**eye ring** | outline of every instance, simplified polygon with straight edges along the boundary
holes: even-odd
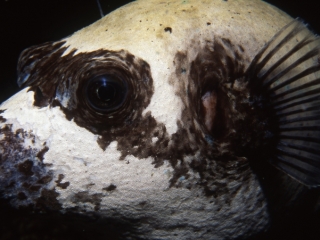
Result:
[[[84,91],[86,101],[88,106],[95,111],[102,114],[105,114],[117,111],[122,107],[126,100],[128,95],[128,86],[126,82],[120,77],[116,75],[112,74],[103,74],[90,79],[85,86]]]

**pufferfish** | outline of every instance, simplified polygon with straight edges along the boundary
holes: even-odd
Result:
[[[51,211],[101,217],[117,224],[130,224],[130,228],[122,228],[124,239],[230,239],[250,237],[266,230],[271,220],[269,190],[263,185],[274,183],[272,191],[291,199],[297,199],[303,188],[317,188],[320,183],[320,40],[299,20],[295,20],[276,8],[259,0],[222,1],[218,0],[138,0],[122,7],[93,24],[57,42],[50,42],[28,48],[22,52],[18,65],[18,83],[22,90],[0,105],[0,183],[1,197],[18,209],[27,207],[37,211]],[[272,167],[273,175],[267,174]]]

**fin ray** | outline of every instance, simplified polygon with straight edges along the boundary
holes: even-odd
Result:
[[[301,93],[295,96],[289,97],[291,98],[283,99],[284,100],[274,102],[273,106],[281,105],[285,103],[291,102],[297,100],[302,99],[307,96],[314,95],[316,95],[318,97],[320,93],[320,88],[316,88],[318,89],[311,90],[304,93]]]
[[[265,82],[265,87],[270,86],[278,80],[297,67],[301,64],[313,57],[317,56],[318,52],[319,52],[319,48],[317,48],[312,50],[306,54],[302,57],[298,59],[293,63],[290,65],[285,69],[272,78],[266,83]],[[269,89],[269,91],[275,91],[297,80],[314,72],[319,70],[316,66],[312,66],[312,67],[300,73],[299,73],[291,78],[284,81],[282,83],[275,86]],[[278,65],[273,65],[276,66]]]
[[[259,78],[263,81],[269,76],[269,74],[272,72],[281,64],[290,57],[297,51],[304,47],[305,46],[315,40],[309,39],[307,39],[309,38],[307,36],[306,38],[292,49],[286,54],[282,57],[271,67]],[[269,82],[271,82],[270,80]]]
[[[311,121],[319,120],[320,118],[320,114],[317,114],[319,115],[315,115],[306,117],[298,117],[291,119],[284,119],[279,121],[279,125],[284,125],[294,123],[300,122]]]
[[[261,50],[252,61],[245,74],[248,86],[252,91],[251,93],[252,105],[268,113],[267,118],[270,118],[268,123],[273,124],[273,143],[275,147],[274,151],[269,160],[273,165],[301,183],[309,187],[320,187],[320,69],[320,38],[316,36],[299,20],[294,20],[281,29]]]
[[[278,146],[282,147],[286,147],[298,150],[300,150],[311,153],[319,155],[320,154],[320,150],[318,147],[317,149],[315,148],[304,146],[300,144],[301,145],[295,144],[291,144],[280,142]],[[316,146],[319,147],[319,145]]]
[[[276,156],[277,162],[272,161],[271,163],[276,167],[298,181],[299,182],[310,187],[319,187],[320,177],[316,174],[311,171],[307,171],[307,174],[302,174],[305,170],[293,165],[289,162],[278,156],[277,158]]]

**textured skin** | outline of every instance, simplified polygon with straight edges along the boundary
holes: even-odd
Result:
[[[256,175],[251,169],[246,158],[232,155],[224,162],[219,157],[224,151],[207,153],[210,146],[203,125],[193,112],[193,102],[188,98],[186,86],[189,80],[180,73],[191,73],[192,61],[205,59],[205,49],[219,45],[228,46],[222,55],[233,56],[241,52],[241,57],[234,60],[239,66],[239,71],[243,71],[266,42],[287,23],[292,20],[287,15],[262,1],[254,0],[225,1],[215,0],[174,1],[140,0],[129,4],[117,10],[95,23],[62,40],[63,44],[60,48],[67,47],[60,59],[72,59],[83,53],[83,59],[87,58],[87,53],[102,50],[113,51],[127,56],[131,53],[136,59],[131,61],[119,60],[125,67],[130,63],[129,71],[134,72],[136,66],[151,74],[150,85],[150,99],[130,99],[140,104],[141,112],[131,118],[136,127],[120,123],[102,130],[86,122],[87,116],[76,115],[79,102],[75,101],[70,89],[59,86],[56,95],[51,96],[41,83],[53,89],[58,85],[50,80],[60,74],[61,65],[53,65],[45,71],[57,71],[44,77],[34,77],[35,84],[22,90],[0,106],[0,151],[1,161],[0,186],[6,198],[12,197],[10,204],[16,207],[32,205],[37,209],[50,209],[66,212],[77,212],[89,215],[95,214],[121,222],[128,219],[134,222],[133,232],[127,233],[133,237],[137,236],[150,239],[228,239],[253,235],[266,229],[269,223],[267,203]],[[35,91],[39,85],[50,103],[35,106]],[[30,76],[26,75],[20,78],[21,82],[28,81]],[[55,98],[57,105],[50,101],[50,97]],[[75,61],[76,68],[84,68]],[[212,174],[200,169],[208,169],[212,170]],[[39,79],[49,82],[36,83]],[[74,118],[67,118],[69,111]],[[138,73],[133,76],[149,76]],[[33,61],[33,56],[27,55]]]

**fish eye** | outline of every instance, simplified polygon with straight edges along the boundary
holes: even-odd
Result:
[[[117,110],[122,106],[125,101],[127,97],[128,88],[126,82],[121,78],[117,76],[113,75],[105,74],[106,75],[101,75],[93,78],[89,80],[85,88],[85,94],[88,105],[96,111],[103,113],[108,113],[113,112]]]

